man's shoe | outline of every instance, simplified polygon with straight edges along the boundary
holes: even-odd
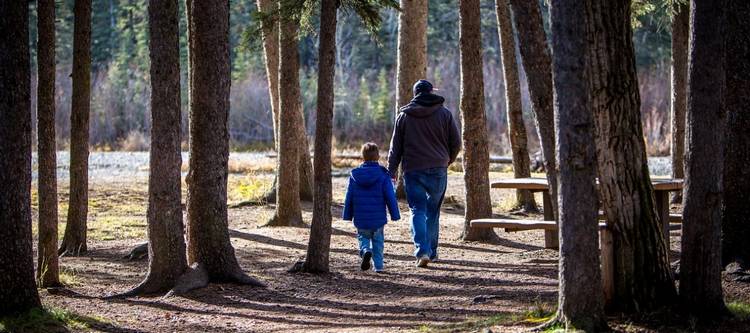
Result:
[[[360,265],[361,270],[365,271],[370,269],[371,265],[372,252],[365,252],[362,258],[361,267]]]
[[[427,256],[421,256],[417,261],[416,266],[422,268],[427,267],[430,261],[429,257]]]
[[[437,254],[432,257],[430,257],[430,262],[436,263],[436,261],[437,263],[439,259]]]
[[[377,273],[383,273],[386,271],[382,268],[380,269],[374,269],[374,272]]]

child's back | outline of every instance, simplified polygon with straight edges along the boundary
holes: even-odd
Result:
[[[372,161],[366,161],[357,168],[352,170],[347,191],[343,216],[345,220],[353,220],[355,226],[359,229],[375,229],[383,227],[387,222],[386,207],[390,212],[392,220],[399,220],[400,216],[395,195],[388,171],[376,162]]]
[[[353,220],[356,229],[357,227],[360,252],[362,259],[361,267],[364,271],[370,268],[370,259],[373,259],[376,272],[383,271],[383,246],[384,242],[383,227],[387,222],[386,208],[389,212],[393,221],[401,219],[390,175],[386,168],[379,165],[377,161],[378,152],[376,144],[368,143],[362,147],[363,157],[365,162],[351,172],[345,200],[343,215],[343,220]]]

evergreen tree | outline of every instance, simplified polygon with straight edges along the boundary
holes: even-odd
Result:
[[[0,165],[0,250],[3,254],[0,259],[0,318],[22,313],[41,305],[34,277],[34,270],[32,246],[31,215],[31,113],[29,27],[29,9],[27,1],[1,1],[0,6],[0,44],[0,88]]]

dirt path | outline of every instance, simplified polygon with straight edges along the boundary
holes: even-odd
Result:
[[[408,219],[386,225],[385,274],[359,271],[354,226],[339,219],[334,219],[331,258],[331,275],[287,274],[287,269],[304,255],[309,230],[305,228],[259,228],[272,215],[273,207],[246,207],[230,209],[230,226],[233,246],[244,270],[268,283],[268,288],[262,289],[226,284],[215,284],[182,297],[103,300],[98,297],[124,290],[142,280],[147,268],[147,261],[128,261],[122,258],[135,244],[145,240],[145,183],[138,181],[129,185],[100,183],[93,186],[93,201],[102,207],[102,211],[94,210],[92,223],[98,227],[114,212],[124,216],[124,226],[115,226],[90,243],[90,252],[83,258],[63,258],[62,265],[68,277],[76,282],[69,290],[54,294],[42,291],[43,303],[95,319],[90,329],[107,332],[354,332],[428,331],[432,328],[488,317],[517,314],[556,303],[557,293],[557,252],[543,249],[542,231],[511,233],[498,231],[503,239],[497,244],[468,243],[457,240],[464,219],[461,205],[444,205],[440,230],[440,261],[425,269],[415,268]],[[345,178],[334,178],[335,217],[340,215]],[[463,197],[463,182],[460,175],[450,175],[448,196]],[[495,213],[501,213],[510,192],[494,190]],[[534,324],[505,320],[501,330],[510,332],[526,329]],[[311,205],[305,204],[305,220],[309,222]],[[115,231],[120,232],[115,239],[106,236]],[[402,202],[401,211],[407,213],[407,207]],[[747,297],[742,290],[737,297]],[[494,295],[483,300],[482,295]]]

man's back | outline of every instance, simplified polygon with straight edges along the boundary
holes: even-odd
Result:
[[[397,117],[389,153],[388,168],[392,175],[395,175],[398,166],[401,162],[404,172],[439,167],[446,167],[455,160],[461,146],[460,134],[450,111],[443,106],[444,98],[438,95],[422,93],[418,95],[408,104],[402,107]]]

